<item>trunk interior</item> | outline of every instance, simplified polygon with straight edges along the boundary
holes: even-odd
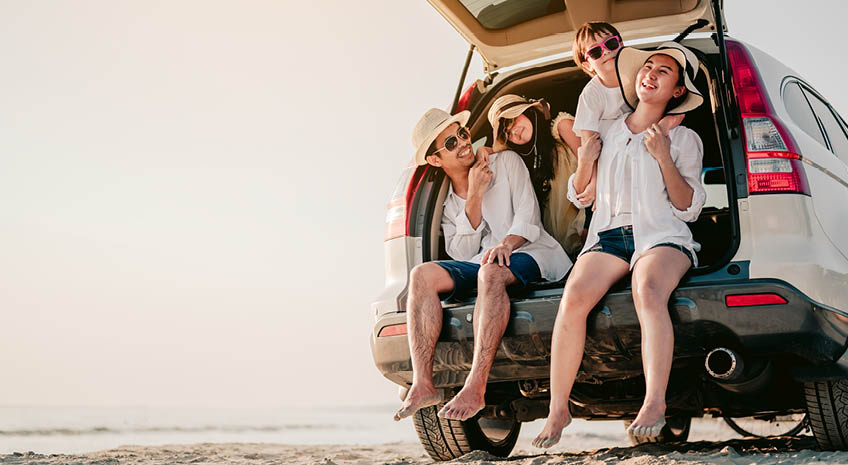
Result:
[[[685,43],[697,52],[702,63],[695,84],[702,91],[706,103],[686,115],[682,125],[695,130],[702,139],[704,150],[702,178],[707,194],[706,203],[697,221],[688,224],[696,241],[702,245],[698,253],[699,265],[691,274],[701,274],[709,272],[724,264],[736,249],[735,223],[731,215],[728,188],[725,173],[732,172],[724,165],[715,109],[721,105],[716,101],[715,74],[709,63],[718,60],[717,56],[708,56],[703,53],[698,53],[698,49],[708,49],[707,53],[718,53],[710,39],[698,39]],[[590,78],[571,62],[566,62],[516,73],[513,77],[490,87],[476,105],[472,105],[472,116],[469,122],[475,149],[481,145],[491,145],[492,129],[486,117],[489,107],[496,98],[502,95],[512,93],[531,98],[543,98],[550,103],[552,118],[564,111],[574,115],[579,94]],[[439,173],[429,177],[431,183],[424,221],[429,227],[422,228],[424,243],[424,260],[451,259],[446,253],[440,225],[442,210],[448,184],[444,175]],[[561,282],[554,285],[550,283],[539,283],[542,288],[561,286]]]

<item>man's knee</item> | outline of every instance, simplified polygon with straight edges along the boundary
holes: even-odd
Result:
[[[511,280],[515,279],[511,271],[507,267],[496,264],[483,264],[478,273],[478,288],[496,289],[505,288]]]
[[[421,292],[436,291],[439,283],[444,279],[445,269],[434,263],[423,263],[414,267],[410,274],[410,287],[412,292]]]

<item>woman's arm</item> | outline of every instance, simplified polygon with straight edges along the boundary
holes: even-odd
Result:
[[[702,167],[703,153],[703,145],[698,135],[689,129],[684,128],[678,131],[672,144],[666,135],[665,139],[669,141],[668,155],[665,162],[659,161],[666,189],[672,204],[672,213],[682,220],[688,222],[695,221],[698,217],[706,199],[706,193],[700,179]]]
[[[675,165],[671,155],[671,142],[667,132],[662,129],[658,124],[654,124],[647,129],[644,138],[645,145],[649,152],[657,161],[660,167],[665,185],[670,199],[674,207],[680,210],[687,210],[692,204],[694,190],[683,177]]]

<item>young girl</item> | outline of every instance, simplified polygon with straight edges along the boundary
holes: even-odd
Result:
[[[696,220],[704,203],[705,192],[699,180],[703,153],[701,140],[694,131],[680,126],[668,131],[657,124],[666,113],[685,113],[701,104],[704,100],[692,83],[699,64],[692,52],[676,43],[666,43],[654,52],[627,48],[621,51],[616,63],[625,101],[634,111],[611,124],[603,138],[603,149],[600,157],[582,152],[578,156],[578,169],[569,181],[569,197],[579,208],[587,207],[576,196],[592,177],[592,167],[598,159],[596,209],[585,246],[565,286],[553,333],[551,371],[551,404],[546,426],[533,443],[536,447],[550,447],[558,442],[562,431],[571,421],[568,405],[570,393],[582,359],[588,314],[613,284],[631,272],[633,300],[642,331],[642,359],[646,385],[646,395],[641,408],[627,432],[640,442],[656,440],[665,423],[665,392],[671,367],[674,343],[668,305],[670,295],[688,269],[696,264],[698,246],[684,221]]]
[[[531,100],[509,93],[498,98],[489,110],[488,119],[493,129],[495,140],[492,149],[496,152],[509,149],[519,154],[527,167],[539,202],[545,229],[559,242],[570,257],[575,258],[583,246],[583,225],[585,221],[583,211],[567,200],[568,180],[577,168],[576,152],[580,142],[571,129],[572,117],[564,112],[551,123],[549,105],[543,100]],[[482,153],[489,153],[481,147]]]
[[[619,86],[619,80],[615,67],[616,58],[623,45],[621,35],[613,25],[605,22],[587,22],[576,31],[573,46],[573,58],[576,64],[582,68],[585,73],[593,77],[580,93],[573,123],[573,131],[581,140],[583,146],[599,141],[610,125],[619,118],[630,111],[623,98]],[[580,191],[577,198],[582,202],[591,204],[595,194],[596,164],[594,168],[592,180],[585,191]],[[678,125],[684,117],[682,116],[666,117],[659,123],[666,131]]]

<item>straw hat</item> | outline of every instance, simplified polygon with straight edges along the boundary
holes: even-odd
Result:
[[[620,88],[625,101],[630,108],[635,110],[638,103],[638,98],[636,92],[636,80],[637,72],[651,56],[658,54],[668,55],[679,63],[684,71],[684,80],[685,86],[688,91],[683,102],[668,112],[668,114],[683,114],[697,107],[704,101],[701,92],[694,86],[693,81],[697,75],[699,61],[691,50],[675,42],[667,42],[662,44],[656,50],[643,50],[630,47],[623,47],[616,58],[616,70],[618,75]]]
[[[543,99],[530,99],[514,94],[508,94],[500,97],[493,103],[488,112],[488,120],[492,127],[495,140],[493,144],[493,151],[498,152],[506,149],[506,140],[500,140],[499,126],[501,118],[513,119],[524,113],[529,107],[536,107],[544,114],[546,120],[550,120],[550,108],[548,103]]]
[[[418,165],[423,165],[427,163],[426,158],[426,151],[439,134],[453,123],[459,123],[462,127],[466,124],[470,116],[470,112],[466,110],[455,115],[451,115],[447,112],[443,110],[435,108],[430,108],[421,118],[416,125],[411,136],[412,144],[416,151],[415,160]]]

